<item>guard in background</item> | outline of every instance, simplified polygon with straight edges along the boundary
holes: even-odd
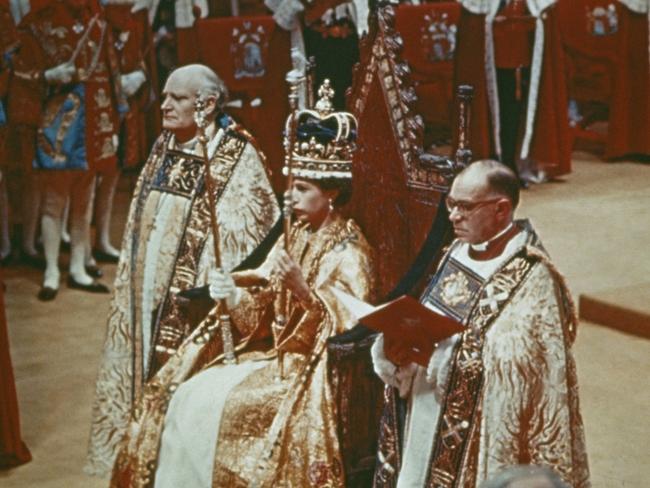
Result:
[[[53,300],[58,292],[60,277],[58,262],[62,230],[62,220],[66,203],[70,198],[70,226],[71,248],[68,287],[91,292],[108,293],[108,287],[95,281],[86,271],[85,264],[89,235],[91,200],[96,173],[115,171],[117,160],[119,117],[118,110],[126,110],[126,103],[121,92],[118,66],[111,32],[100,7],[91,0],[53,0],[32,11],[22,20],[20,28],[21,49],[17,57],[15,75],[22,85],[22,92],[15,109],[22,114],[23,122],[37,129],[34,168],[40,171],[43,184],[42,232],[46,266],[43,284],[38,296],[43,301]]]
[[[563,55],[555,7],[556,0],[537,2],[529,0],[460,0],[463,8],[459,25],[455,73],[456,85],[471,84],[477,91],[472,107],[473,126],[470,144],[475,155],[479,157],[495,156],[517,173],[524,186],[531,182],[539,182],[568,173],[571,169],[571,152],[567,112],[568,104]]]

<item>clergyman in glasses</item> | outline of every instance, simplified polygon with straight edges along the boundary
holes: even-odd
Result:
[[[456,177],[445,201],[456,237],[420,300],[425,305],[462,323],[465,330],[437,344],[422,344],[418,351],[431,356],[427,367],[415,365],[408,347],[379,336],[372,349],[375,371],[387,385],[386,407],[381,426],[377,469],[375,475],[375,487],[417,487],[450,486],[476,487],[493,474],[511,465],[528,464],[550,467],[571,487],[589,487],[589,473],[578,396],[576,370],[571,348],[576,336],[577,320],[573,303],[564,280],[549,258],[531,224],[525,220],[514,220],[514,212],[519,200],[519,182],[513,171],[496,161],[484,160],[473,163]]]

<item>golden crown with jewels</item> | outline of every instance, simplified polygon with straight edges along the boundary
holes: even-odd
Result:
[[[350,179],[352,175],[352,156],[356,147],[355,142],[357,134],[357,120],[353,115],[347,112],[335,112],[332,103],[334,92],[329,80],[325,79],[318,91],[319,99],[313,109],[300,110],[296,115],[295,133],[292,138],[293,143],[290,142],[292,119],[291,114],[287,119],[284,139],[285,151],[287,155],[283,172],[285,176],[289,173],[287,163],[290,148],[292,160],[292,173],[294,177],[310,179],[318,179],[333,178]]]

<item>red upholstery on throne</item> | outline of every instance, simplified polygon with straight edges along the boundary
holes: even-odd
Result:
[[[284,151],[282,145],[282,134],[288,111],[288,86],[285,80],[286,73],[291,69],[290,48],[290,33],[279,28],[271,16],[234,17],[199,19],[193,29],[178,29],[178,46],[179,64],[200,62],[214,69],[228,86],[231,101],[241,100],[242,108],[231,107],[226,111],[253,134],[268,160],[268,166],[272,173],[272,181],[275,191],[283,191],[284,179],[281,173],[284,159]]]

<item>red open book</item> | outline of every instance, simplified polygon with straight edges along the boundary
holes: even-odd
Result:
[[[400,342],[412,348],[415,362],[427,366],[429,357],[419,357],[418,353],[423,344],[433,344],[441,341],[464,330],[464,326],[454,319],[431,310],[412,297],[404,295],[394,300],[376,307],[366,303],[332,286],[332,291],[358,321],[368,327],[384,334],[385,340]]]

